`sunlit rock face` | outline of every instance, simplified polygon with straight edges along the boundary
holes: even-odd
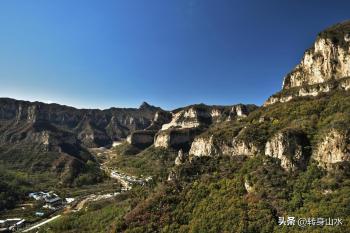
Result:
[[[307,165],[309,158],[310,154],[309,149],[310,145],[306,136],[303,132],[294,130],[285,130],[278,133],[274,136],[266,143],[265,150],[265,155],[279,159],[283,168],[290,171],[290,170],[305,169]]]
[[[332,129],[327,133],[324,136],[317,145],[316,149],[312,155],[315,160],[319,162],[320,165],[328,169],[332,169],[332,165],[343,162],[350,161],[350,135],[349,130],[345,129],[341,130],[336,129]]]
[[[271,97],[265,102],[264,106],[280,102],[288,102],[296,97],[317,96],[322,93],[326,93],[335,90],[348,90],[350,86],[350,20],[333,26],[320,33],[316,39],[312,47],[306,51],[300,63],[284,78],[282,90],[281,92]]]
[[[190,149],[189,153],[191,157],[196,156],[200,157],[201,156],[209,156],[211,157],[224,155],[227,156],[239,156],[237,155],[253,156],[257,155],[260,151],[257,143],[241,136],[245,130],[244,128],[240,133],[231,139],[227,140],[223,140],[213,135],[209,137],[198,136],[193,142]]]
[[[174,148],[178,147],[183,149],[188,152],[195,137],[206,130],[212,125],[219,122],[237,119],[248,116],[248,114],[258,108],[254,105],[244,105],[240,104],[231,106],[210,106],[202,104],[194,105],[172,111],[172,120],[168,123],[163,125],[162,128],[155,137],[155,147]],[[193,144],[192,153],[203,153],[198,151],[200,151],[202,146],[201,142],[203,145],[207,142],[198,140]],[[211,141],[208,145],[207,150],[210,150]],[[195,145],[199,145],[196,150]],[[182,144],[185,147],[181,147]]]
[[[184,151],[188,151],[192,142],[194,138],[197,133],[197,129],[171,129],[164,131],[160,131],[155,137],[154,146],[157,147],[166,148],[183,149]]]
[[[148,147],[153,144],[154,140],[154,137],[157,131],[147,130],[139,130],[141,131],[136,131],[130,134],[127,138],[127,142],[130,144],[135,146],[139,148],[144,148]]]
[[[182,109],[176,110],[173,113],[171,122],[162,126],[162,130],[166,130],[172,128],[187,128],[206,127],[214,123],[235,119],[233,118],[238,117],[246,117],[250,112],[255,110],[257,107],[253,105],[245,105],[241,104],[230,106],[211,106],[200,104],[186,107]]]
[[[181,165],[186,162],[186,161],[188,158],[188,154],[185,154],[181,148],[178,152],[178,155],[175,160],[175,165]]]
[[[213,136],[209,137],[211,138],[198,137],[194,140],[191,146],[191,148],[189,152],[190,155],[195,156],[213,156],[217,155],[221,152],[214,143],[213,140]]]
[[[190,108],[182,110],[176,113],[174,113],[171,122],[162,126],[162,130],[166,130],[172,128],[194,128],[199,127],[199,126],[208,124],[208,125],[212,123],[212,119],[210,113],[202,109],[194,107],[190,107]]]
[[[350,76],[350,51],[349,47],[350,43],[349,39],[350,31],[350,22],[346,22],[334,26],[320,33],[315,42],[312,48],[306,51],[300,64],[290,73],[285,78],[283,84],[283,89],[286,89],[299,86],[316,84],[326,82],[332,79],[339,79]]]

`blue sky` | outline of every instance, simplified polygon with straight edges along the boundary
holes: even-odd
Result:
[[[335,23],[350,19],[350,1],[302,0],[286,1],[281,0],[259,1],[247,0],[243,1],[227,0],[178,0],[174,1],[154,0],[133,1],[127,0],[114,1],[68,0],[53,1],[37,0],[32,1],[18,0],[1,0],[0,5],[0,96],[20,99],[53,102],[86,108],[137,107],[143,101],[168,109],[195,103],[218,104],[251,103],[262,104],[266,98],[280,89],[283,77],[299,62],[305,49],[311,46],[318,32]]]

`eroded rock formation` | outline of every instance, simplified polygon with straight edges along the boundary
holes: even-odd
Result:
[[[349,131],[344,129],[342,130],[332,129],[321,139],[316,148],[312,156],[315,160],[319,162],[320,165],[328,169],[332,169],[332,165],[346,161],[350,161],[350,135]]]
[[[332,26],[319,34],[312,48],[308,49],[305,53],[300,63],[284,78],[283,85],[283,90],[279,93],[275,94],[266,101],[265,106],[276,103],[289,101],[297,97],[312,96],[316,96],[322,93],[326,93],[336,89],[341,90],[348,90],[350,87],[350,32],[350,20],[342,23]]]
[[[287,170],[291,170],[302,169],[306,168],[309,159],[310,153],[309,149],[310,145],[306,136],[303,132],[296,130],[292,130],[288,129],[278,133],[268,140],[265,147],[265,155],[279,159],[283,168]]]

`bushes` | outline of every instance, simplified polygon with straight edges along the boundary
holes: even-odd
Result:
[[[22,200],[25,196],[25,193],[29,191],[30,187],[29,183],[23,176],[18,173],[13,172],[9,171],[3,166],[0,165],[0,211],[3,211],[5,209],[10,209],[15,207],[18,202]]]

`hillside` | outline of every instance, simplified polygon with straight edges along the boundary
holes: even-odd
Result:
[[[269,98],[262,107],[240,104],[225,106],[191,105],[168,112],[146,104],[137,109],[82,110],[56,105],[48,105],[4,99],[0,103],[1,134],[0,159],[10,171],[6,175],[11,182],[0,183],[20,199],[21,192],[16,192],[11,169],[30,165],[34,169],[42,169],[47,172],[48,163],[56,169],[73,165],[76,161],[83,166],[70,176],[75,177],[85,173],[92,179],[91,184],[101,182],[103,175],[89,176],[100,172],[99,166],[106,171],[130,181],[123,190],[109,199],[90,203],[81,211],[62,213],[62,217],[41,228],[39,232],[83,232],[123,232],[127,233],[146,232],[181,232],[185,233],[250,232],[349,232],[350,224],[350,111],[349,73],[350,66],[350,23],[347,21],[328,28],[317,36],[314,46],[306,51],[300,64],[284,78],[282,90]],[[306,220],[305,225],[299,227],[296,223],[288,225],[281,221],[290,217]],[[20,176],[18,180],[26,193],[28,188],[27,181]],[[342,219],[341,224],[330,224],[329,219]],[[21,154],[21,146],[27,146],[25,150],[29,155]],[[15,157],[10,153],[19,150]],[[113,141],[119,142],[111,147]]]

